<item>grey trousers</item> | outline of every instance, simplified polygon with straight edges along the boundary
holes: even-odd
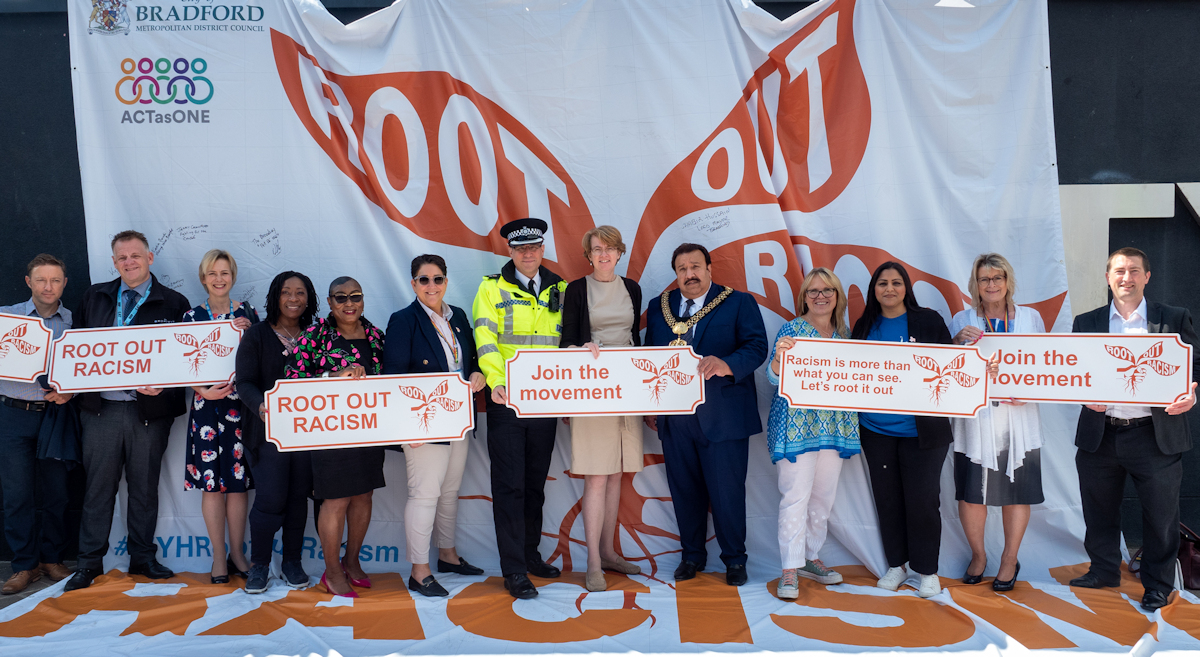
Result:
[[[104,556],[109,552],[109,539],[118,489],[122,474],[126,476],[128,496],[127,511],[125,515],[128,535],[127,548],[131,564],[143,564],[155,558],[158,551],[154,538],[158,514],[158,493],[161,465],[173,419],[168,417],[144,423],[139,417],[136,403],[104,400],[100,414],[81,413],[83,465],[86,473],[86,485],[80,529],[78,568],[102,569]]]

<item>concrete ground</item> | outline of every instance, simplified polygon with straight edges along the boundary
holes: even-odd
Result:
[[[33,583],[23,591],[19,593],[10,595],[0,595],[0,609],[4,608],[30,596],[35,593],[56,584],[44,576],[41,579]],[[10,562],[3,560],[0,564],[0,585],[8,579],[13,573]],[[75,566],[75,562],[69,561],[64,563],[73,570]]]

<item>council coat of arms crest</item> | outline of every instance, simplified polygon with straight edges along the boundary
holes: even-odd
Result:
[[[126,5],[127,0],[92,0],[93,9],[89,18],[88,27],[88,34],[105,34],[109,35],[128,34],[130,25],[130,21]]]

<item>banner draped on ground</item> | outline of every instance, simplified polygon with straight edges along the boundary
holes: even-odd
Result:
[[[781,23],[746,0],[598,1],[403,0],[345,27],[313,0],[266,0],[246,6],[210,0],[70,0],[70,26],[75,104],[92,280],[112,280],[108,239],[119,230],[136,227],[149,237],[160,282],[201,302],[196,265],[210,247],[230,250],[240,265],[235,295],[262,309],[269,281],[279,270],[303,270],[321,290],[334,276],[352,275],[364,285],[367,318],[382,326],[390,313],[412,301],[407,263],[418,253],[438,253],[450,263],[449,302],[468,309],[481,276],[497,272],[508,256],[497,227],[516,217],[548,219],[547,264],[570,281],[590,271],[579,238],[596,224],[616,225],[629,245],[618,271],[639,281],[650,300],[673,281],[669,253],[681,241],[701,242],[713,251],[714,280],[755,294],[771,335],[798,311],[795,296],[806,270],[832,267],[848,288],[852,318],[859,314],[870,271],[889,258],[906,263],[918,302],[949,315],[963,308],[970,263],[982,251],[1002,252],[1016,266],[1018,303],[1034,307],[1055,331],[1070,327],[1058,205],[1045,2],[822,0]],[[1113,649],[1152,635],[1194,647],[1195,624],[1153,625],[1118,594],[1083,601],[1089,610],[1115,610],[1097,624],[1063,586],[1065,569],[1086,561],[1073,458],[1073,407],[1043,408],[1045,504],[1036,506],[1024,544],[1020,606],[995,601],[989,589],[965,589],[930,602],[868,588],[885,565],[862,457],[846,461],[824,557],[831,564],[859,564],[849,587],[806,587],[799,605],[779,602],[764,582],[779,576],[776,476],[761,435],[752,437],[748,509],[751,585],[739,592],[708,578],[668,587],[679,550],[659,442],[647,431],[644,472],[625,478],[620,526],[620,549],[650,577],[612,579],[622,590],[580,598],[581,575],[515,612],[496,583],[446,577],[451,603],[409,599],[396,577],[347,609],[276,589],[255,599],[188,579],[169,586],[106,580],[117,598],[33,600],[5,611],[2,634],[46,633],[90,609],[117,609],[122,631],[160,635],[163,651],[200,633],[230,636],[276,631],[271,649],[287,653],[316,638],[344,653],[403,651],[475,653],[556,650],[527,642],[578,642],[569,649],[666,651],[836,648],[837,644],[980,649],[987,644]],[[158,537],[162,560],[174,569],[206,572],[211,564],[198,494],[183,491],[183,422],[178,422],[164,465]],[[543,555],[568,570],[583,570],[582,479],[569,473],[568,428],[562,427],[548,484]],[[471,444],[456,545],[469,560],[497,571],[484,426]],[[369,572],[403,571],[404,456],[391,452],[361,561]],[[943,476],[943,575],[959,576],[967,561],[948,464]],[[989,576],[998,568],[1002,537],[997,513],[989,530]],[[117,521],[107,567],[125,566],[124,530]],[[320,550],[310,524],[305,556],[309,572],[321,573]],[[133,596],[174,596],[171,618],[151,618],[157,605]],[[399,641],[370,648],[349,646],[350,630],[319,627],[353,625],[355,637]],[[759,372],[760,403],[764,413],[774,392]],[[443,635],[451,640],[413,649],[403,642]],[[253,643],[194,637],[244,652]]]

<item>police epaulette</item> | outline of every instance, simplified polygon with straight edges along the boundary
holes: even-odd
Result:
[[[502,274],[495,274],[491,275],[488,275],[483,278],[490,280],[495,280],[500,278]]]

